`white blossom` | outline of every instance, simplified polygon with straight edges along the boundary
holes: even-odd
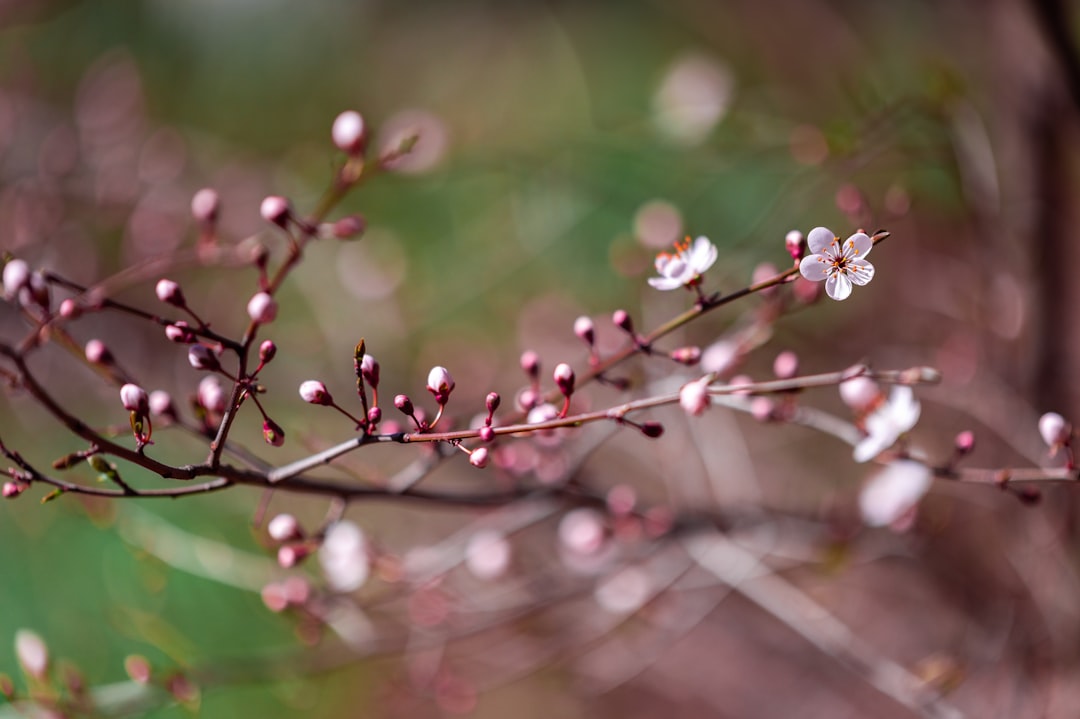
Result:
[[[706,237],[700,236],[691,244],[689,238],[675,244],[674,252],[663,252],[656,256],[655,267],[660,277],[649,278],[648,281],[651,286],[659,290],[671,290],[696,284],[700,281],[700,276],[714,264],[718,256],[718,250]]]
[[[905,433],[914,427],[920,416],[921,407],[911,387],[904,385],[894,387],[887,401],[865,417],[865,428],[868,435],[854,448],[854,459],[858,462],[868,461],[893,445]]]
[[[922,463],[911,460],[898,460],[889,464],[871,478],[863,487],[859,496],[859,509],[864,522],[870,526],[878,527],[892,524],[913,509],[930,488],[932,478],[930,470]]]
[[[826,293],[834,300],[844,300],[851,294],[853,284],[866,285],[874,278],[874,266],[864,259],[873,247],[873,240],[863,232],[857,232],[841,244],[839,237],[827,228],[817,227],[810,231],[807,239],[810,253],[800,261],[799,268],[801,273],[807,280],[816,281],[825,280]]]

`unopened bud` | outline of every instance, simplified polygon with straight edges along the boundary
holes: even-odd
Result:
[[[331,134],[335,146],[350,156],[360,156],[364,151],[367,140],[366,126],[362,116],[358,112],[350,110],[339,114],[334,121]]]
[[[191,202],[191,209],[192,215],[197,222],[202,225],[207,226],[214,224],[218,217],[220,201],[218,193],[213,188],[203,188],[195,193]]]
[[[954,441],[955,448],[958,454],[967,454],[974,450],[975,442],[975,436],[972,431],[966,430],[957,434]]]
[[[148,406],[151,414],[165,417],[174,418],[177,416],[174,404],[170,394],[162,390],[155,390],[149,394]]]
[[[483,468],[487,465],[489,458],[489,450],[485,447],[480,447],[471,451],[469,457],[469,461],[474,467]]]
[[[279,447],[283,445],[285,440],[285,432],[280,426],[268,417],[263,423],[263,432],[264,440],[272,446]]]
[[[188,360],[192,367],[199,370],[214,371],[220,368],[220,364],[216,355],[208,346],[201,344],[193,344],[188,351]]]
[[[681,364],[689,366],[693,366],[699,363],[702,356],[702,352],[700,348],[696,346],[687,346],[673,350],[670,354],[671,359]]]
[[[538,379],[540,367],[540,359],[538,354],[532,350],[527,350],[520,356],[520,365],[523,371],[532,379]]]
[[[361,215],[350,215],[337,220],[330,224],[329,233],[335,238],[341,240],[347,240],[361,236],[366,231],[366,221]]]
[[[412,416],[414,413],[414,407],[409,397],[403,394],[397,394],[394,399],[394,403],[395,407],[407,416]]]
[[[877,382],[867,376],[858,376],[843,382],[839,385],[839,390],[842,401],[855,412],[865,412],[876,404],[882,397],[882,392]]]
[[[276,356],[277,348],[275,343],[270,340],[265,340],[260,344],[259,355],[260,363],[264,364],[268,363]]]
[[[573,329],[575,334],[584,342],[591,347],[595,342],[595,330],[593,321],[587,316],[580,316],[575,320]]]
[[[299,388],[299,393],[302,399],[306,402],[319,405],[332,405],[333,399],[326,387],[321,381],[315,380],[309,380],[302,383]]]
[[[692,416],[700,416],[710,404],[708,389],[710,377],[707,375],[699,379],[688,383],[679,390],[679,403],[683,410]]]
[[[612,320],[613,324],[628,333],[632,334],[634,331],[633,321],[628,312],[622,309],[617,309],[612,316]]]
[[[793,351],[783,351],[777,355],[774,361],[773,368],[774,374],[780,379],[789,379],[797,375],[799,367],[799,362],[798,357]]]
[[[146,391],[142,388],[134,384],[129,383],[122,386],[120,390],[120,396],[124,409],[144,415],[148,414],[149,410],[149,397]]]
[[[271,322],[276,318],[278,307],[277,303],[269,293],[265,292],[258,292],[249,301],[247,308],[248,313],[253,322],[260,324],[266,324]]]
[[[367,419],[370,426],[374,427],[382,420],[382,409],[376,406],[369,408],[367,415]]]
[[[186,301],[183,293],[178,283],[168,279],[160,279],[155,288],[155,292],[158,299],[163,302],[174,306],[182,308],[186,306]]]
[[[490,392],[486,397],[485,402],[486,408],[490,416],[497,410],[501,403],[501,396],[496,392]]]
[[[13,499],[19,496],[27,487],[27,485],[23,483],[14,481],[8,481],[3,483],[0,493],[6,499]]]
[[[20,290],[28,286],[30,281],[31,273],[28,263],[20,259],[12,259],[4,266],[2,276],[3,289],[5,297],[12,299],[16,298]]]
[[[212,412],[221,413],[225,411],[227,400],[225,390],[219,378],[215,375],[210,375],[205,377],[200,381],[197,392],[197,397],[200,405],[207,410]]]
[[[110,365],[114,363],[114,358],[111,352],[105,344],[100,339],[90,339],[85,346],[84,353],[87,361],[93,364]]]
[[[49,661],[49,654],[47,646],[42,638],[37,634],[29,630],[21,629],[15,633],[15,648],[17,659],[28,674],[38,680],[43,680],[47,676]]]
[[[267,530],[271,539],[278,542],[285,542],[303,538],[303,533],[296,518],[290,514],[284,513],[274,516],[267,525]]]
[[[81,314],[81,309],[74,299],[70,298],[65,298],[60,304],[58,310],[60,316],[66,319],[74,319]]]
[[[1039,420],[1038,427],[1040,434],[1047,445],[1053,449],[1067,444],[1071,438],[1072,430],[1071,424],[1059,414],[1054,412],[1050,412],[1042,415]]]
[[[148,660],[144,657],[140,655],[130,655],[124,659],[124,665],[125,671],[131,680],[139,684],[148,684],[152,676],[152,669]]]
[[[479,438],[485,442],[493,442],[496,436],[494,429],[491,426],[485,425],[479,429]]]
[[[441,366],[435,366],[429,373],[427,381],[427,388],[432,394],[439,405],[445,405],[451,392],[455,386],[454,380],[447,369]]]
[[[360,369],[363,379],[374,389],[378,388],[380,377],[380,366],[376,359],[371,354],[365,354],[361,362]]]
[[[641,424],[640,428],[642,432],[646,437],[655,439],[661,437],[664,431],[664,427],[661,423],[653,421],[648,421]]]
[[[555,368],[553,374],[553,378],[561,393],[568,397],[574,392],[575,376],[573,369],[566,363],[560,363]]]
[[[186,322],[181,320],[166,326],[165,331],[166,336],[170,341],[181,344],[191,344],[197,341],[197,337]]]
[[[304,545],[284,545],[278,549],[277,560],[280,567],[287,569],[295,566],[305,559],[312,551],[310,548]]]
[[[260,215],[266,221],[284,228],[286,226],[291,215],[291,209],[288,200],[279,196],[268,196],[262,202],[260,206]]]
[[[796,262],[800,261],[804,256],[806,248],[804,234],[797,230],[790,230],[785,237],[785,247],[787,251]]]

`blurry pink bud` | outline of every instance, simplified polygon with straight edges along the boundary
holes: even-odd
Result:
[[[42,272],[38,271],[30,275],[27,288],[28,292],[21,295],[20,300],[25,306],[28,302],[32,302],[43,309],[48,310],[49,306],[49,288]]]
[[[955,448],[958,454],[967,454],[974,450],[975,442],[975,436],[973,432],[968,429],[957,434],[954,441]]]
[[[394,403],[395,407],[405,414],[410,416],[414,414],[414,407],[409,397],[403,394],[397,394],[394,399]]]
[[[266,221],[284,228],[286,226],[291,214],[291,209],[288,200],[282,197],[270,195],[266,197],[262,202],[260,206],[260,215]]]
[[[18,296],[19,291],[28,286],[30,281],[31,274],[29,266],[24,260],[18,259],[12,259],[4,266],[2,275],[3,289],[5,296],[12,299]]]
[[[511,557],[511,547],[505,535],[494,529],[481,529],[472,536],[467,543],[464,551],[466,568],[478,579],[486,580],[495,579],[503,575],[509,566]]]
[[[0,493],[5,499],[13,499],[19,496],[26,489],[28,485],[18,482],[12,481],[8,481],[3,483]]]
[[[263,243],[255,243],[252,247],[250,253],[250,260],[253,265],[261,270],[265,270],[270,256],[270,251]]]
[[[265,340],[260,344],[259,353],[260,362],[263,364],[269,363],[276,355],[277,349],[276,344],[270,340]]]
[[[1072,433],[1072,425],[1059,414],[1054,412],[1042,414],[1038,422],[1038,428],[1044,442],[1053,449],[1068,444]]]
[[[707,375],[699,379],[688,383],[679,390],[679,402],[684,411],[693,416],[700,416],[710,404],[708,389],[711,377]]]
[[[532,350],[527,350],[520,356],[520,365],[522,369],[530,378],[534,379],[538,377],[540,368],[540,359],[538,354]]]
[[[882,396],[881,390],[877,382],[867,376],[858,376],[843,382],[839,385],[839,390],[842,401],[855,412],[865,412],[879,402]]]
[[[66,319],[73,319],[77,317],[81,314],[81,309],[77,303],[72,298],[67,298],[60,303],[59,308],[59,312],[60,316]]]
[[[203,188],[196,192],[193,197],[191,203],[191,211],[194,218],[197,222],[203,225],[212,225],[217,219],[219,211],[220,200],[217,192],[211,188]]]
[[[358,112],[350,110],[339,114],[333,123],[331,135],[335,146],[350,156],[358,156],[363,153],[367,142],[367,134],[364,119]]]
[[[302,561],[313,551],[308,547],[304,545],[284,545],[279,548],[277,556],[278,565],[283,568],[287,569],[297,565]]]
[[[341,240],[351,239],[362,235],[366,229],[366,221],[361,215],[350,215],[339,219],[330,225],[330,234],[335,238]]]
[[[280,426],[268,417],[263,423],[263,432],[264,440],[272,446],[279,447],[283,445],[285,440],[285,432]]]
[[[363,378],[373,389],[377,389],[380,381],[380,366],[376,359],[371,354],[365,354],[361,362],[360,370]]]
[[[646,421],[640,425],[641,432],[647,437],[653,439],[661,437],[665,431],[663,425],[658,422],[652,421]]]
[[[220,379],[215,375],[210,375],[205,377],[200,381],[197,392],[198,400],[201,406],[209,411],[220,413],[225,411],[227,400],[224,388],[221,383]]]
[[[495,439],[496,435],[494,429],[490,426],[484,426],[479,429],[479,437],[482,441],[487,442],[491,442]]]
[[[174,281],[166,279],[160,279],[155,288],[155,292],[158,299],[162,302],[181,308],[186,306],[186,301],[183,293],[178,283]]]
[[[670,354],[671,359],[681,364],[692,366],[698,364],[702,356],[702,352],[700,348],[695,346],[688,346],[674,349]]]
[[[299,388],[299,393],[302,399],[306,402],[319,405],[332,405],[333,399],[326,387],[321,381],[315,380],[309,380],[302,383]]]
[[[200,370],[214,371],[220,368],[220,364],[216,355],[208,346],[201,344],[194,344],[189,348],[188,355],[189,362],[193,368]]]
[[[634,330],[632,318],[630,316],[624,309],[618,309],[613,313],[612,320],[615,325],[626,332],[632,334]]]
[[[773,278],[779,273],[776,266],[771,263],[765,262],[757,265],[752,272],[751,280],[751,284],[755,285]],[[776,294],[779,288],[777,284],[760,291],[763,296],[772,296]]]
[[[373,427],[381,421],[382,417],[382,409],[376,406],[369,408],[367,415],[368,424]]]
[[[491,392],[486,396],[485,405],[489,414],[493,414],[497,410],[501,403],[501,396],[496,392]]]
[[[455,386],[454,380],[447,369],[441,366],[435,366],[429,373],[427,381],[427,390],[432,393],[436,401],[440,405],[444,405]]]
[[[112,353],[102,341],[97,339],[91,339],[86,343],[84,352],[87,361],[93,364],[111,365],[114,360]]]
[[[171,397],[169,393],[162,390],[155,390],[149,394],[148,406],[151,414],[173,418],[176,418],[176,411]]]
[[[587,316],[580,316],[575,320],[573,329],[575,334],[584,342],[591,347],[595,341],[595,333],[593,321]]]
[[[298,522],[294,516],[290,514],[284,513],[274,516],[267,525],[267,530],[271,539],[278,542],[285,542],[303,538],[303,533]]]
[[[793,351],[783,351],[777,355],[774,361],[773,368],[774,374],[780,379],[790,379],[798,374],[799,364],[798,356]]]
[[[804,256],[806,248],[804,234],[797,230],[790,230],[785,237],[785,247],[787,251],[796,262],[800,261]]]
[[[248,313],[253,322],[261,324],[271,323],[276,317],[278,306],[276,302],[271,295],[266,292],[258,292],[249,301],[247,308]]]
[[[565,515],[559,523],[558,532],[559,539],[563,546],[574,553],[586,555],[595,553],[601,548],[604,542],[606,533],[602,516],[595,510],[587,508],[573,509]]]
[[[775,403],[768,397],[759,396],[752,398],[750,406],[750,414],[756,419],[761,422],[766,422],[774,419],[774,415]]]
[[[737,343],[728,339],[720,339],[712,344],[703,351],[701,359],[701,365],[704,370],[719,376],[723,376],[734,370],[741,358],[741,352]]]
[[[523,411],[528,411],[535,407],[540,402],[540,395],[533,387],[525,387],[516,395],[516,404],[519,409]]]
[[[139,684],[148,684],[152,676],[152,669],[148,660],[144,657],[140,655],[128,655],[124,661],[124,668],[126,673],[131,680]]]
[[[187,323],[181,320],[166,326],[165,331],[166,336],[170,341],[182,344],[189,344],[193,343],[197,340],[196,336]]]
[[[575,376],[573,369],[566,363],[560,363],[555,368],[553,374],[553,378],[561,393],[565,396],[569,396],[574,392]]]
[[[489,450],[485,447],[480,447],[471,451],[469,457],[470,464],[478,468],[484,468],[488,464],[489,456]]]
[[[132,412],[136,412],[141,415],[145,415],[149,413],[149,397],[146,391],[142,388],[134,384],[129,383],[122,386],[120,390],[120,396],[124,408]]]
[[[21,629],[15,633],[15,651],[19,662],[27,673],[36,679],[41,680],[45,678],[48,670],[49,660],[49,654],[47,646],[42,638],[37,634],[29,630]]]

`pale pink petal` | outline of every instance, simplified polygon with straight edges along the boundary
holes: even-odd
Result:
[[[658,254],[655,260],[655,268],[658,274],[662,275],[666,275],[665,271],[668,264],[673,258],[671,255],[665,254]]]
[[[861,286],[867,284],[873,279],[875,271],[873,265],[865,260],[861,259],[853,259],[847,261],[846,272],[848,276],[853,283]]]
[[[807,280],[814,281],[821,281],[826,279],[829,265],[825,257],[818,254],[812,254],[803,258],[800,263],[799,268],[801,273]]]
[[[891,391],[888,405],[893,422],[899,429],[901,433],[911,430],[918,421],[921,411],[921,405],[915,398],[913,390],[910,386],[898,385]]]
[[[718,250],[706,237],[700,236],[695,241],[691,249],[690,254],[689,263],[698,274],[703,273],[714,264],[718,256]]]
[[[844,244],[844,256],[865,258],[869,254],[873,247],[873,241],[869,236],[862,232],[858,232],[850,236]]]
[[[807,237],[807,241],[810,252],[816,254],[823,254],[830,249],[836,238],[835,234],[827,228],[823,227],[817,227],[810,231]]]
[[[837,301],[842,301],[851,295],[853,285],[846,275],[842,273],[839,273],[826,279],[825,289],[828,296]]]
[[[684,283],[677,279],[666,277],[661,277],[657,278],[648,278],[648,283],[656,289],[666,291],[676,289],[684,285]]]
[[[892,463],[874,476],[864,485],[859,497],[860,512],[865,523],[871,526],[885,526],[895,522],[916,506],[925,494],[929,491],[932,481],[931,471],[924,465],[910,460],[901,460]]]

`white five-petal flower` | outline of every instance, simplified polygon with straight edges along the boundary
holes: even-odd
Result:
[[[675,244],[673,253],[667,252],[660,253],[656,258],[655,263],[656,270],[660,277],[649,278],[649,284],[659,290],[670,290],[692,286],[698,283],[701,275],[714,264],[718,256],[718,249],[706,237],[700,236],[691,244],[689,238]]]
[[[873,240],[863,232],[856,232],[841,244],[840,239],[829,229],[822,227],[815,227],[809,234],[807,240],[810,253],[800,261],[799,269],[804,278],[811,281],[825,280],[826,293],[834,300],[844,300],[851,294],[853,284],[864,285],[870,282],[874,275],[874,266],[864,259],[873,247]]]
[[[868,435],[854,448],[854,459],[858,462],[868,461],[893,445],[905,433],[914,427],[920,416],[921,407],[911,387],[904,385],[899,385],[893,388],[887,401],[865,417],[865,428]]]

